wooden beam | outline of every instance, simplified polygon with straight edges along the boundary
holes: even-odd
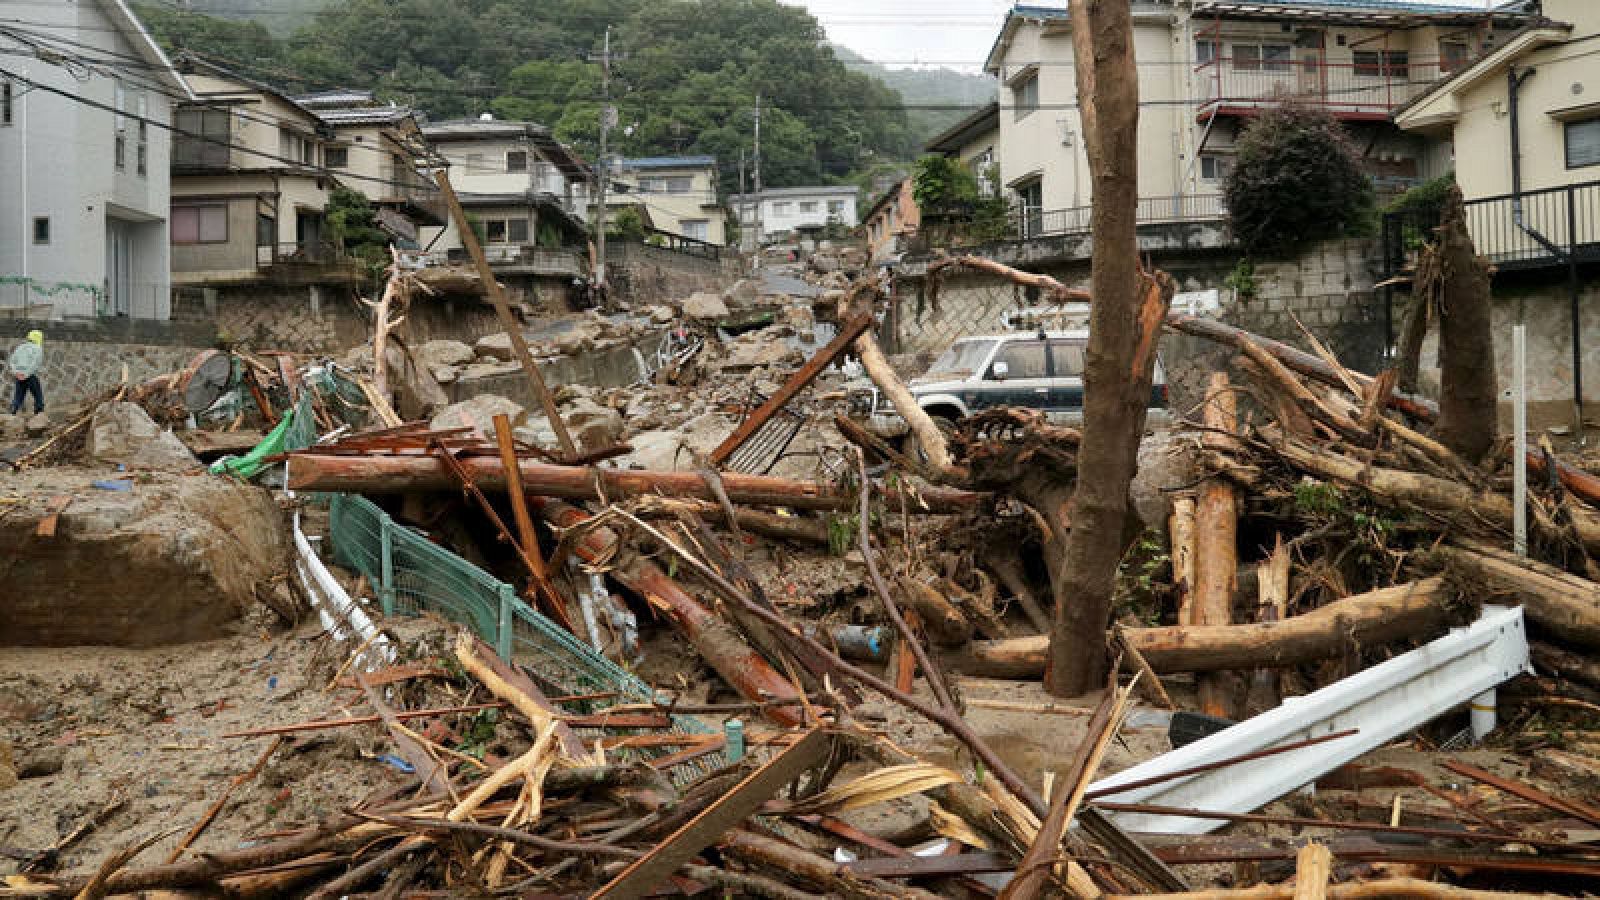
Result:
[[[447,170],[441,169],[435,173],[435,179],[449,208],[463,246],[471,257],[501,324],[508,336],[514,352],[528,376],[531,385],[556,436],[562,452],[569,459],[577,455],[577,450],[537,367],[521,331],[521,326],[512,315],[502,287],[495,278],[480,244],[450,183]]]
[[[591,900],[632,900],[646,896],[670,874],[689,861],[726,832],[745,820],[765,802],[802,773],[826,759],[832,748],[832,739],[822,730],[814,729],[746,777],[709,807],[659,843],[653,850],[631,864],[607,884],[591,895]]]

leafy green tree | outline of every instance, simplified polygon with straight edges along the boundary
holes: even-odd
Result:
[[[618,211],[609,223],[607,231],[608,237],[632,243],[641,243],[645,241],[649,233],[642,216],[636,207],[629,206]]]
[[[1245,130],[1239,140],[1236,163],[1224,187],[1233,234],[1247,253],[1285,254],[1312,242],[1358,233],[1370,227],[1375,198],[1371,182],[1360,166],[1359,154],[1344,129],[1325,111],[1300,104],[1286,103],[1261,113]]]
[[[377,226],[375,211],[363,193],[340,185],[332,191],[325,212],[325,219],[331,239],[345,254],[363,260],[367,265],[370,274],[376,277],[390,261],[388,250],[389,236]]]
[[[979,192],[976,176],[961,161],[935,154],[921,156],[915,163],[913,176],[913,197],[924,212],[935,212],[970,208],[977,200]]]

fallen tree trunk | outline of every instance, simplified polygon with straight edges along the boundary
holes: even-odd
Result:
[[[896,578],[896,586],[906,605],[918,613],[928,637],[941,646],[961,646],[970,641],[973,635],[973,626],[962,613],[939,591],[910,577]]]
[[[1420,298],[1433,301],[1439,324],[1439,360],[1441,372],[1440,415],[1435,432],[1438,440],[1468,462],[1476,465],[1489,453],[1497,438],[1497,405],[1498,393],[1491,320],[1492,304],[1488,263],[1477,255],[1466,224],[1460,187],[1452,186],[1445,203],[1437,243],[1423,249],[1423,254],[1438,256],[1437,281],[1419,279],[1415,289]]]
[[[1383,500],[1410,505],[1441,519],[1448,519],[1470,526],[1487,524],[1509,533],[1512,526],[1512,504],[1509,497],[1495,492],[1477,490],[1469,485],[1432,476],[1369,465],[1336,453],[1322,451],[1292,440],[1273,445],[1281,457],[1299,470],[1324,478],[1356,485]],[[1574,506],[1571,510],[1573,528],[1589,553],[1600,553],[1600,520],[1589,510]]]
[[[437,458],[411,455],[355,456],[309,453],[290,454],[290,488],[294,490],[387,494],[418,492],[459,492],[460,484]],[[581,500],[615,500],[634,495],[653,494],[717,501],[715,494],[698,471],[640,471],[553,465],[524,459],[519,464],[525,489],[534,495]],[[854,507],[855,493],[825,484],[772,477],[726,473],[721,477],[729,498],[734,503],[822,510],[845,510]],[[931,486],[920,489],[916,495],[927,504],[926,512],[947,513],[980,508],[987,494]],[[497,457],[475,456],[460,458],[461,467],[480,488],[503,491],[506,481],[504,466]]]
[[[1536,561],[1519,558],[1512,554],[1486,545],[1462,542],[1460,546],[1440,548],[1437,552],[1446,563],[1483,582],[1492,590],[1512,595],[1521,603],[1529,620],[1564,643],[1587,648],[1600,648],[1600,585]]]
[[[1342,655],[1351,643],[1374,645],[1426,634],[1451,620],[1450,593],[1442,577],[1435,576],[1405,585],[1354,595],[1299,616],[1275,622],[1212,626],[1198,625],[1124,629],[1126,640],[1157,673],[1198,672],[1291,666]],[[973,643],[959,666],[964,673],[993,677],[1027,678],[1039,676],[1044,670],[1048,640],[1042,636]]]
[[[1243,350],[1246,342],[1254,343],[1294,371],[1336,388],[1345,387],[1340,373],[1329,363],[1314,355],[1274,340],[1262,337],[1216,320],[1182,313],[1170,313],[1166,320],[1167,327],[1188,335],[1204,338]],[[1600,506],[1600,478],[1557,460],[1557,473],[1564,487],[1591,504]],[[1440,415],[1438,405],[1425,397],[1396,391],[1386,397],[1385,406],[1421,422],[1434,423]],[[1537,476],[1544,473],[1544,458],[1538,451],[1530,451],[1527,456],[1530,474]],[[1345,374],[1366,390],[1370,388],[1375,379],[1362,373],[1345,370]]]
[[[745,699],[757,703],[798,698],[798,690],[745,642],[732,626],[697,602],[651,561],[631,553],[624,560],[616,561],[610,575],[668,617],[708,664]],[[574,551],[588,562],[613,559],[620,539],[609,528],[599,527],[585,531]],[[547,523],[564,528],[579,526],[593,517],[569,504],[541,500],[535,501]],[[804,719],[800,705],[763,705],[762,712],[780,725],[799,725]]]

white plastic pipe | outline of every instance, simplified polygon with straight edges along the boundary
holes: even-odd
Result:
[[[1480,742],[1495,728],[1497,716],[1496,708],[1497,700],[1497,693],[1495,689],[1490,689],[1472,699],[1469,706],[1470,714],[1470,728],[1475,743]]]

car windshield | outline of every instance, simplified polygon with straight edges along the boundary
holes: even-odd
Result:
[[[932,364],[928,371],[932,373],[939,372],[974,372],[982,365],[994,343],[990,340],[963,340],[954,344]]]

